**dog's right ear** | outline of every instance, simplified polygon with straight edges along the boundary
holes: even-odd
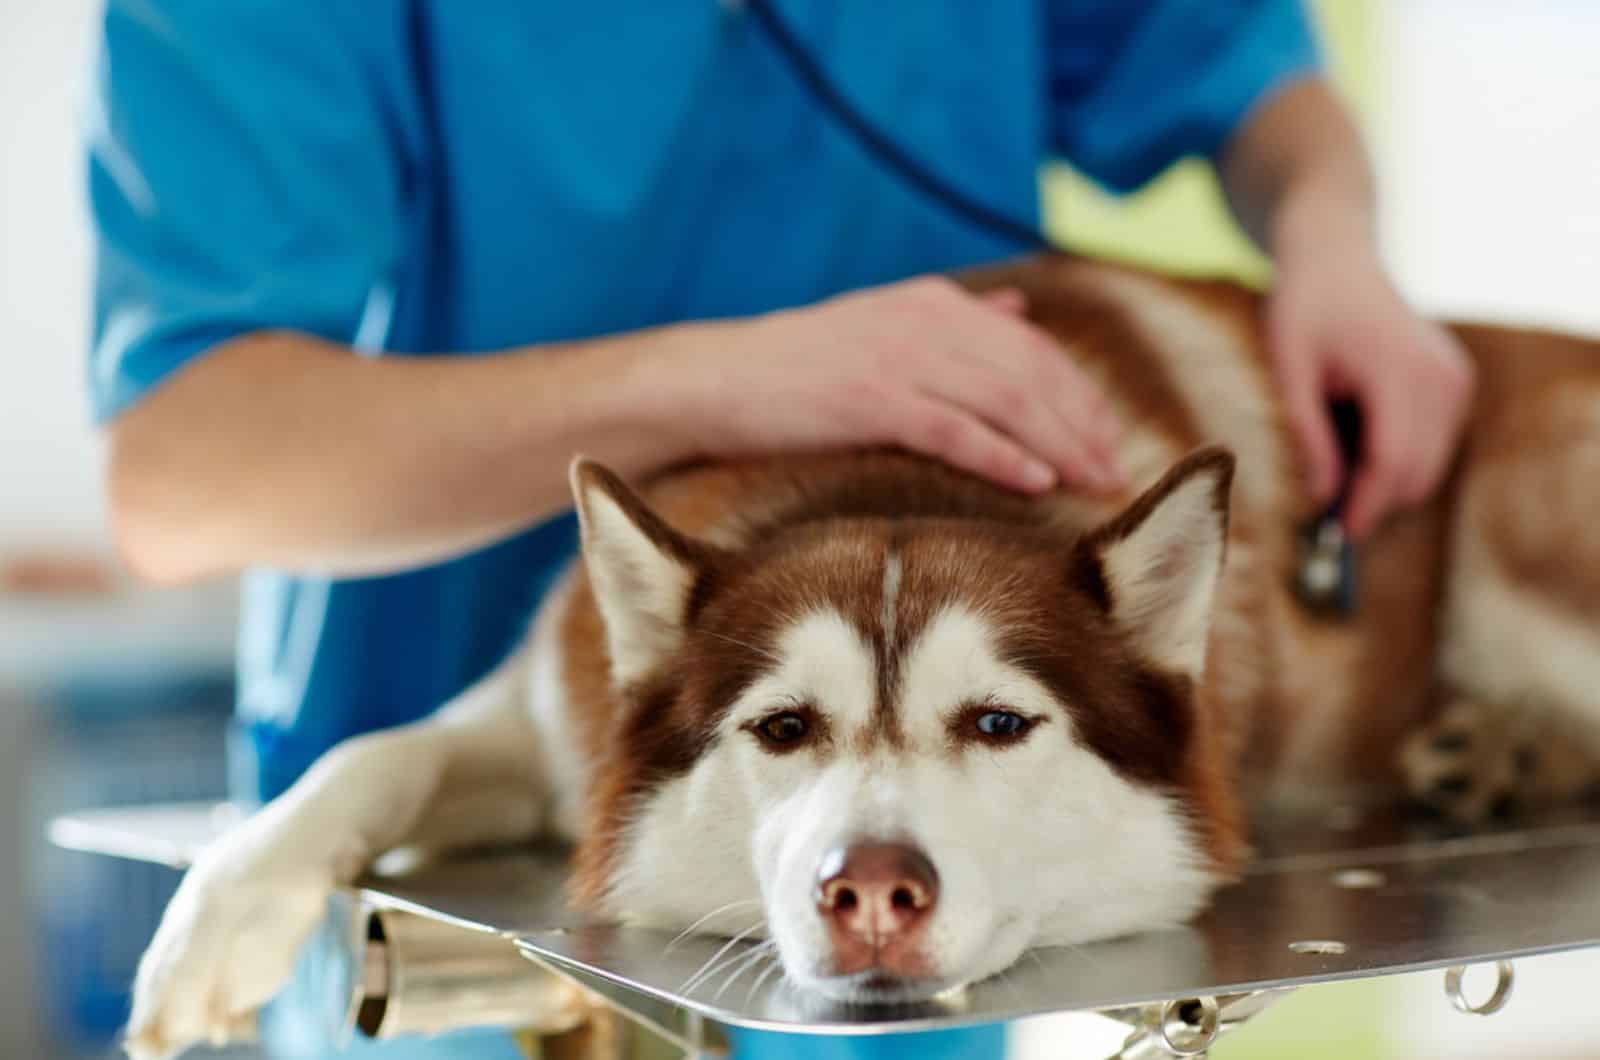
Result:
[[[583,556],[596,603],[605,627],[613,680],[621,688],[646,675],[681,643],[689,595],[710,556],[710,548],[674,530],[610,470],[581,456],[572,461],[569,476],[580,523]]]

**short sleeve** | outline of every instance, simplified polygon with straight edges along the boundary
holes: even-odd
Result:
[[[87,138],[89,198],[95,238],[94,323],[88,386],[96,419],[111,419],[189,360],[237,334],[268,328],[296,329],[350,343],[383,305],[402,248],[408,163],[415,151],[394,79],[404,46],[403,3],[382,0],[295,2],[260,0],[109,0],[104,17]]]
[[[1315,39],[1305,11],[1297,0],[1046,0],[1052,149],[1111,190],[1128,191],[1143,184],[1186,155],[1213,158],[1254,108],[1293,79],[1317,72],[1319,60]]]

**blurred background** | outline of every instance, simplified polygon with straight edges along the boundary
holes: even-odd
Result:
[[[233,592],[226,584],[161,593],[132,586],[116,569],[99,493],[100,453],[82,398],[88,264],[77,129],[97,0],[0,0],[0,1058],[75,1058],[109,1054],[135,959],[175,881],[164,871],[48,850],[43,825],[54,812],[92,805],[210,797],[222,793],[222,744],[230,694]],[[1422,306],[1440,313],[1546,324],[1600,334],[1600,66],[1600,5],[1588,0],[1325,0],[1315,5],[1334,72],[1365,122],[1385,189],[1384,245],[1399,284]],[[1513,1006],[1492,1020],[1471,1020],[1448,1010],[1437,974],[1306,990],[1270,1012],[1216,1055],[1330,1057],[1600,1056],[1600,1012],[1588,1001],[1600,958],[1573,954],[1522,963]],[[1265,266],[1223,218],[1214,180],[1204,165],[1182,164],[1140,195],[1114,201],[1062,167],[1043,176],[1052,230],[1080,247],[1182,269],[1264,280]],[[1018,1027],[1018,1056],[1103,1055],[1104,1030],[1055,1018]]]

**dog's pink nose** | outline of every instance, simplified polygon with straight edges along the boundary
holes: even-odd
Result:
[[[913,936],[925,922],[938,902],[938,876],[930,860],[916,847],[896,842],[861,842],[832,850],[821,860],[816,895],[818,908],[838,943],[841,936],[870,945],[875,950]]]

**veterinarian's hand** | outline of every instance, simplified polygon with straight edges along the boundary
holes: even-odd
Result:
[[[1359,237],[1286,246],[1279,254],[1277,279],[1268,307],[1269,340],[1293,428],[1308,464],[1311,488],[1319,502],[1329,504],[1348,474],[1352,476],[1345,516],[1346,529],[1357,538],[1367,536],[1390,511],[1423,501],[1441,481],[1451,462],[1471,400],[1474,368],[1455,337],[1413,312],[1386,278],[1369,240]],[[1326,409],[1329,399],[1354,398],[1363,412],[1362,461],[1357,468],[1346,468]]]
[[[697,352],[701,362],[681,369],[705,384],[705,393],[688,410],[704,424],[701,450],[716,455],[890,444],[925,453],[1014,489],[1033,493],[1059,484],[1095,491],[1111,491],[1127,484],[1113,457],[1119,427],[1103,395],[1050,336],[1026,320],[1023,296],[1013,289],[975,296],[945,278],[925,277],[838,297],[819,304],[727,325],[732,342]]]

